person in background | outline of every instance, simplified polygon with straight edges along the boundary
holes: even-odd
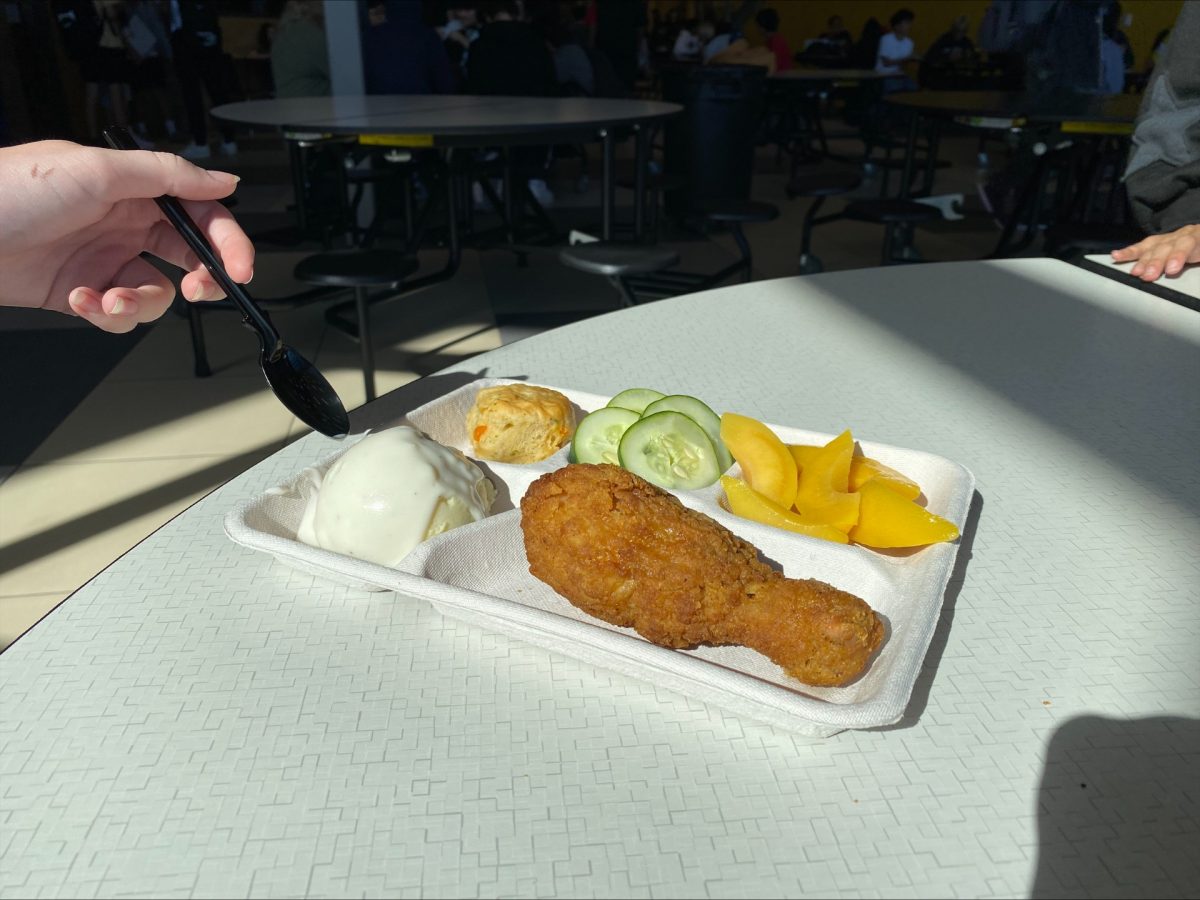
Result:
[[[207,0],[170,0],[170,26],[173,57],[193,140],[192,144],[180,152],[187,159],[205,159],[212,156],[208,141],[208,116],[204,101],[205,91],[212,106],[222,105],[233,100],[228,80],[229,72],[223,52],[218,5]],[[223,156],[236,156],[237,148],[232,127],[227,123],[220,123],[221,140],[220,151]]]
[[[1200,45],[1200,4],[1184,2],[1165,50],[1146,90],[1135,127],[1124,182],[1135,221],[1150,236],[1133,245],[1112,252],[1112,258],[1119,262],[1134,262],[1129,274],[1151,283],[1163,275],[1177,276],[1186,265],[1200,262],[1200,60],[1195,48]]]
[[[910,10],[905,8],[897,11],[890,19],[891,30],[881,36],[879,43],[874,71],[890,76],[883,80],[882,90],[886,93],[902,90],[916,90],[917,86],[913,79],[904,72],[903,65],[914,58],[914,44],[909,34],[916,15]]]
[[[152,107],[167,138],[174,138],[177,134],[174,92],[168,92],[168,77],[173,68],[170,37],[165,18],[165,4],[159,0],[135,0],[128,6],[129,12],[124,35],[129,48],[133,67],[133,114],[134,128],[143,138],[148,135],[147,114]]]
[[[694,19],[683,24],[675,40],[672,51],[672,58],[677,61],[695,61],[699,56],[704,45],[700,35],[700,26]]]
[[[840,15],[833,15],[827,21],[827,30],[820,35],[819,40],[826,43],[842,48],[842,55],[847,54],[853,42],[853,38],[849,30],[845,27],[843,19]]]
[[[75,0],[75,2],[58,3],[53,7],[68,55],[79,63],[80,74],[85,86],[85,111],[88,136],[93,139],[99,137],[102,117],[107,106],[108,120],[115,124],[128,125],[128,101],[134,73],[124,35],[128,12],[122,0]],[[135,135],[135,139],[144,147],[151,146]]]
[[[705,44],[701,56],[701,61],[706,64],[719,54],[728,49],[735,38],[733,24],[726,20],[721,20],[715,24],[715,35]]]
[[[1119,25],[1121,11],[1119,3],[1114,2],[1103,12],[1100,54],[1101,76],[1100,93],[1112,95],[1123,93],[1125,86],[1125,72],[1132,64],[1132,52],[1129,53],[1130,62],[1126,63],[1126,54],[1121,41],[1128,45],[1128,40],[1120,30]]]
[[[421,5],[400,0],[389,0],[384,4],[385,18],[380,24],[371,26],[363,35],[363,61],[367,94],[444,94],[454,91],[455,81],[449,60],[436,31],[421,22]]]
[[[766,8],[759,11],[755,17],[755,21],[764,33],[764,42],[766,47],[775,56],[775,71],[785,71],[793,68],[793,60],[791,51],[785,38],[778,32],[780,21],[777,11],[772,8]]]
[[[975,51],[974,42],[968,37],[969,25],[969,18],[965,15],[960,15],[954,21],[948,31],[935,40],[923,58],[930,62],[956,62],[961,61],[973,55]]]
[[[479,6],[485,22],[479,37],[472,46],[468,68],[466,92],[470,94],[508,96],[544,97],[556,95],[559,91],[555,66],[546,42],[529,23],[521,20],[519,6],[510,0],[494,0]],[[550,156],[549,147],[519,147],[512,154],[517,167],[529,175],[528,185],[535,198],[544,206],[552,205],[555,198],[546,181],[546,174]]]
[[[596,3],[590,8],[594,11],[593,48],[604,56],[622,84],[626,95],[633,92],[639,74],[639,59],[645,38],[644,31],[647,24],[647,8],[645,0],[621,0],[617,2]]]
[[[171,281],[139,255],[145,252],[187,270],[179,286],[190,301],[221,299],[221,291],[152,199],[167,194],[189,201],[189,211],[235,281],[247,284],[253,275],[255,249],[230,212],[217,201],[233,193],[239,179],[229,173],[201,169],[173,154],[86,147],[64,141],[43,141],[0,149],[0,301],[0,305],[44,309],[82,317],[102,330],[121,334],[163,315],[176,294]]]
[[[288,0],[283,9],[271,43],[270,60],[276,98],[330,95],[331,88],[330,71],[326,37],[323,25],[323,8],[320,0]]]
[[[462,3],[456,3],[447,8],[447,22],[437,30],[439,37],[442,41],[452,65],[456,68],[460,78],[465,78],[467,69],[471,44],[478,38],[480,31],[476,7]]]
[[[974,44],[968,36],[969,20],[966,15],[960,15],[954,21],[948,31],[937,38],[922,58],[919,71],[919,83],[924,87],[928,87],[933,73],[939,68],[947,69],[955,64],[972,58],[975,54]]]

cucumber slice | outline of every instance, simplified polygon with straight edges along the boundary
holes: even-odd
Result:
[[[604,407],[585,416],[577,425],[569,456],[574,463],[606,463],[620,465],[618,448],[624,432],[639,420],[638,413],[619,407]]]
[[[608,402],[607,406],[627,409],[642,414],[648,405],[662,398],[666,395],[654,390],[645,388],[633,388],[622,391]]]
[[[686,395],[669,395],[647,406],[641,415],[648,416],[664,411],[672,411],[680,413],[690,418],[705,431],[715,449],[719,470],[723,473],[731,467],[734,461],[720,436],[720,417],[709,407],[697,398]]]
[[[691,490],[713,484],[720,476],[716,453],[705,431],[690,418],[673,410],[642,417],[625,431],[619,446],[620,464],[628,470],[663,488]]]

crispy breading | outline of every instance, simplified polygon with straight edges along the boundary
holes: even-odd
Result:
[[[536,479],[521,501],[521,523],[531,573],[588,614],[618,626],[631,627],[648,640],[665,647],[684,648],[706,643],[744,645],[762,653],[800,681],[817,686],[843,685],[859,676],[884,638],[884,626],[878,615],[862,599],[820,581],[787,579],[759,558],[757,549],[709,517],[684,507],[677,498],[616,465],[569,465]]]

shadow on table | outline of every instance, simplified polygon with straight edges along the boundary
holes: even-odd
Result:
[[[957,600],[965,580],[967,567],[973,555],[973,545],[978,523],[984,503],[982,495],[975,491],[961,535],[959,547],[952,573],[947,586],[938,623],[923,660],[921,670],[913,688],[909,703],[902,718],[894,724],[866,730],[885,731],[909,728],[916,724],[926,707],[942,656],[947,645],[954,618]]]
[[[1130,720],[1088,716],[1069,720],[1055,731],[1048,745],[1038,797],[1038,858],[1030,895],[1035,898],[1123,896],[1158,897],[1196,896],[1200,886],[1200,719],[1164,716]]]
[[[1200,481],[1192,477],[1194,448],[1200,441],[1200,417],[1179,412],[1196,408],[1195,378],[1200,347],[1192,333],[1179,333],[1158,322],[1157,300],[1146,295],[1147,306],[1118,311],[994,263],[982,277],[978,270],[954,271],[952,262],[929,270],[929,290],[905,303],[881,286],[880,269],[838,272],[836,300],[1039,420],[1089,453],[1123,470],[1136,480],[1162,490],[1177,503],[1193,511],[1200,511]],[[1097,292],[1104,287],[1094,276],[1076,269],[1080,292]],[[945,290],[945,278],[962,277],[961,289]]]

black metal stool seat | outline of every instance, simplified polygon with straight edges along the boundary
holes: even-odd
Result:
[[[916,224],[942,219],[941,211],[933,206],[902,198],[875,198],[855,200],[849,203],[843,211],[842,217],[851,220],[885,225],[881,264],[890,265],[899,261],[895,254],[894,249],[897,233],[903,231],[906,236],[909,229]],[[906,242],[902,250],[910,246]]]
[[[724,201],[700,205],[700,214],[709,222],[735,225],[770,222],[779,217],[779,209],[772,204],[749,200],[739,200],[737,201]]]
[[[360,344],[366,397],[368,401],[375,399],[375,378],[372,346],[370,336],[369,300],[368,289],[372,287],[397,287],[420,266],[416,259],[397,251],[374,248],[372,249],[321,253],[306,258],[296,265],[293,276],[298,280],[312,284],[339,287],[349,287],[354,289],[357,320],[357,338]]]
[[[609,242],[593,242],[580,244],[562,249],[558,257],[564,264],[587,273],[615,277],[656,272],[669,268],[679,262],[678,252],[663,247]]]
[[[843,212],[843,217],[852,220],[887,224],[927,222],[941,218],[941,214],[936,207],[911,200],[896,198],[873,198],[856,200],[848,204]]]

